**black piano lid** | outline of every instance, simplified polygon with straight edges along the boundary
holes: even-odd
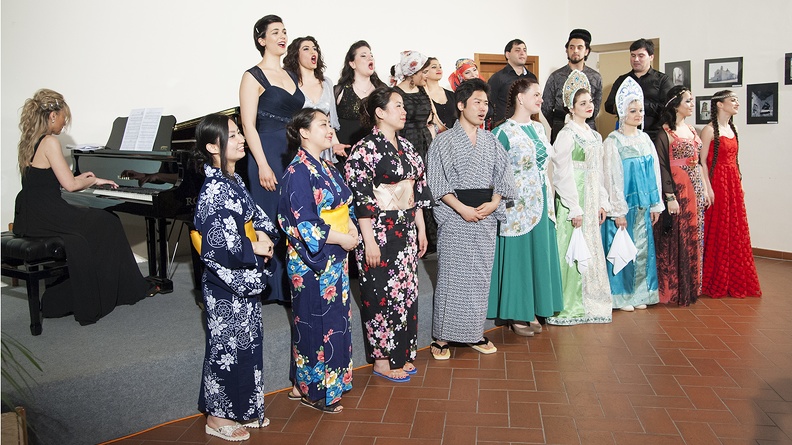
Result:
[[[158,130],[152,150],[153,153],[160,153],[165,152],[169,154],[171,147],[171,143],[173,130],[176,123],[176,118],[172,115],[161,116]],[[115,119],[106,147],[110,149],[118,151],[121,146],[128,119],[128,117],[119,117]]]

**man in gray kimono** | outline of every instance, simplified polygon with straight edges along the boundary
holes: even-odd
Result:
[[[431,144],[427,158],[427,180],[433,197],[437,203],[434,214],[438,224],[438,273],[434,301],[432,355],[441,361],[451,357],[448,342],[467,343],[480,353],[489,354],[496,352],[496,347],[482,334],[486,316],[498,221],[505,221],[505,202],[515,196],[515,184],[506,151],[491,132],[480,128],[486,117],[489,104],[488,85],[480,79],[471,79],[460,84],[455,93],[459,118],[453,128],[438,135]]]

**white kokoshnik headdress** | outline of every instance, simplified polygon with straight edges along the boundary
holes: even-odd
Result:
[[[644,98],[643,91],[639,84],[631,77],[626,77],[618,89],[615,98],[616,107],[620,121],[626,117],[629,104],[635,101],[639,101],[643,104]]]

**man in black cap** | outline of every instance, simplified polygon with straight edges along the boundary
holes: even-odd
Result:
[[[572,70],[576,69],[583,72],[588,78],[591,85],[591,93],[594,104],[594,114],[586,121],[592,129],[596,130],[595,120],[600,107],[602,96],[602,80],[599,73],[585,64],[590,52],[591,33],[584,29],[575,29],[570,32],[568,41],[565,46],[568,61],[567,65],[553,72],[549,77],[545,85],[543,96],[544,101],[541,107],[542,113],[552,127],[551,142],[554,142],[557,134],[563,128],[567,111],[563,104],[562,93],[563,86]]]

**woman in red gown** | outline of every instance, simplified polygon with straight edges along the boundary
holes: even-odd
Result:
[[[714,298],[731,297],[762,296],[753,257],[738,160],[738,134],[732,118],[738,113],[739,103],[736,94],[728,90],[715,93],[711,100],[712,119],[701,132],[702,146],[701,155],[703,177],[711,183],[710,189],[712,204],[705,212],[705,244],[702,287],[702,294]]]

